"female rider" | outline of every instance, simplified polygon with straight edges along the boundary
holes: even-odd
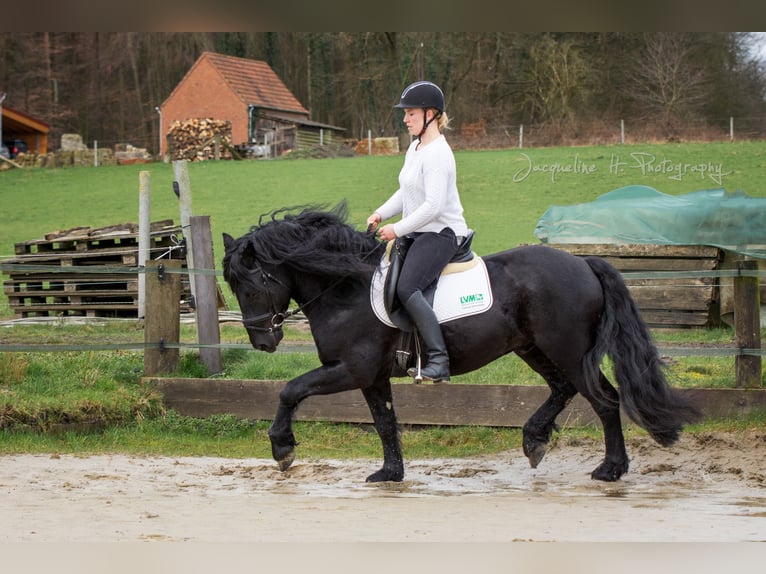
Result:
[[[406,152],[404,164],[399,174],[399,188],[368,218],[367,225],[376,230],[381,222],[401,214],[400,221],[383,225],[378,232],[382,240],[389,241],[398,237],[411,236],[414,240],[407,253],[397,286],[397,296],[417,327],[425,347],[427,361],[420,374],[423,379],[438,382],[449,382],[449,359],[439,323],[431,306],[423,296],[423,291],[438,278],[443,269],[453,256],[468,231],[456,183],[456,166],[453,153],[442,132],[448,125],[443,92],[435,83],[421,80],[408,86],[401,95],[399,103],[393,106],[404,110],[404,122],[414,139]],[[407,373],[415,377],[414,368]]]

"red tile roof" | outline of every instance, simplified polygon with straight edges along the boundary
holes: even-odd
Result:
[[[211,52],[204,52],[199,59],[206,58],[219,72],[224,80],[245,104],[308,115],[309,113],[295,97],[266,62],[224,55]]]

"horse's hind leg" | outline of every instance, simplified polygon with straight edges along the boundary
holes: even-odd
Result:
[[[555,419],[567,405],[577,392],[573,385],[566,381],[554,364],[537,348],[533,348],[516,352],[528,365],[545,379],[551,390],[551,394],[546,400],[525,423],[523,427],[523,450],[529,461],[532,468],[536,468],[543,458],[553,432],[556,428]]]
[[[363,393],[372,414],[375,427],[381,440],[384,457],[384,462],[381,469],[367,477],[366,482],[402,481],[404,474],[404,468],[398,429],[393,405],[390,381],[386,380],[384,384],[380,384],[363,389]]]
[[[592,471],[591,475],[593,479],[605,481],[616,481],[629,470],[629,460],[625,445],[621,422],[619,400],[619,394],[603,373],[599,371],[599,383],[603,397],[594,397],[583,387],[580,391],[590,403],[602,423],[605,443],[605,457],[601,464]]]
[[[590,402],[604,429],[605,449],[605,457],[601,464],[590,474],[593,479],[605,481],[616,481],[628,470],[629,462],[625,446],[620,417],[619,396],[616,390],[605,376],[599,371],[599,382],[602,398],[594,397],[588,390],[584,380],[584,374],[574,369],[570,369],[571,377],[566,377],[546,355],[537,349],[516,352],[520,357],[546,380],[551,389],[551,395],[523,426],[523,449],[533,468],[537,466],[544,456],[547,444],[555,427],[555,419],[578,391]]]

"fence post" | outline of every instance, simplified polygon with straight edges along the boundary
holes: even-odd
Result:
[[[192,200],[187,160],[178,160],[173,162],[174,178],[174,188],[179,198],[180,215],[182,232],[184,236],[186,247],[187,268],[194,268],[192,238],[188,232],[189,228],[189,220],[192,214]],[[192,296],[194,296],[195,290],[195,275],[189,274],[189,280]],[[195,303],[193,300],[191,306],[195,308]]]
[[[146,171],[141,171],[139,175],[139,216],[138,259],[137,264],[141,268],[150,257],[151,216],[150,215],[150,172]],[[145,309],[146,277],[146,273],[140,273],[138,277],[138,318],[143,319],[146,314]]]
[[[761,349],[760,324],[760,304],[759,281],[758,276],[743,276],[739,275],[734,278],[733,284],[735,343],[739,349]],[[757,387],[761,386],[762,366],[761,356],[745,355],[737,355],[735,359],[736,387]],[[740,272],[746,270],[757,270],[757,261],[750,259],[737,261],[737,268]]]
[[[199,344],[203,345],[220,344],[220,334],[218,318],[218,295],[216,278],[214,274],[200,274],[195,281],[196,322],[198,339]],[[190,221],[190,231],[194,252],[193,257],[195,268],[190,273],[196,270],[215,270],[210,220],[210,216],[191,216]],[[208,374],[215,374],[221,372],[221,354],[219,348],[208,348],[200,347],[200,357],[207,367]]]
[[[180,319],[181,275],[177,272],[169,274],[168,270],[177,271],[181,269],[181,260],[160,259],[146,262],[146,314],[144,328],[145,335],[144,366],[144,376],[151,376],[174,371],[178,368],[179,348],[166,348],[167,344],[178,344],[180,336]],[[152,346],[159,343],[158,347]]]

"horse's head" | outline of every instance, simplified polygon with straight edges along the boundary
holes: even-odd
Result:
[[[310,208],[285,208],[273,211],[265,222],[263,216],[247,235],[236,239],[223,233],[225,252],[223,263],[224,277],[237,298],[251,342],[256,349],[273,352],[282,338],[281,322],[290,314],[287,309],[292,298],[301,306],[297,308],[303,310],[310,305],[312,310],[347,305],[347,290],[369,282],[377,264],[378,254],[385,247],[371,235],[356,231],[345,222],[347,214],[346,203],[342,202],[328,213]]]
[[[277,276],[275,270],[266,270],[258,259],[254,245],[248,236],[235,239],[224,232],[223,237],[225,252],[223,263],[224,278],[237,298],[243,318],[243,323],[253,348],[271,353],[275,351],[283,336],[282,326],[291,297],[290,289],[286,282]]]

